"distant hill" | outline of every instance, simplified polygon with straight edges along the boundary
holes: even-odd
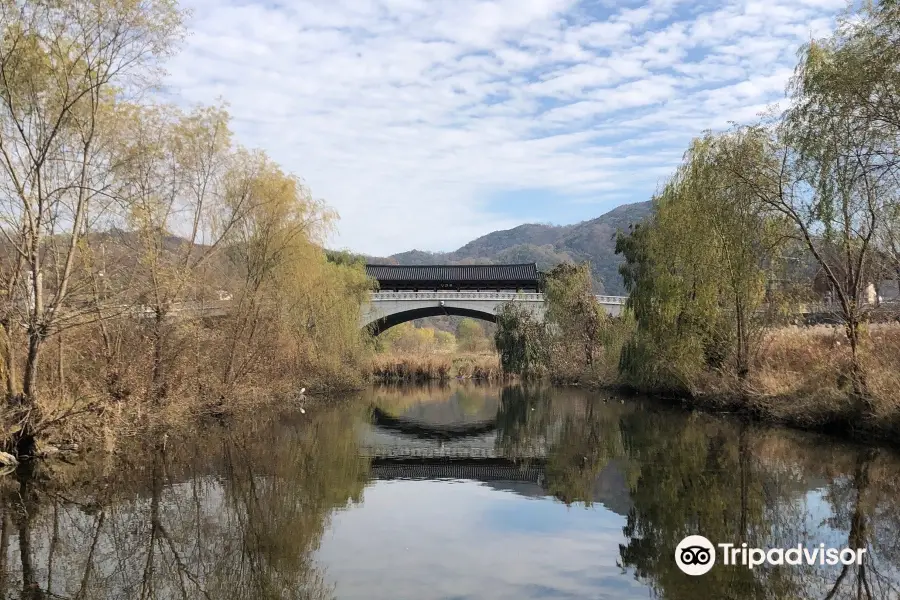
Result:
[[[370,262],[407,265],[434,264],[471,264],[535,262],[540,270],[548,270],[563,262],[590,262],[596,291],[613,295],[624,295],[625,291],[618,268],[622,258],[614,254],[616,230],[627,231],[630,224],[642,221],[650,214],[650,201],[620,206],[597,218],[572,225],[560,226],[541,224],[526,224],[507,230],[493,232],[472,241],[450,253],[435,253],[413,250],[383,258],[369,257]]]

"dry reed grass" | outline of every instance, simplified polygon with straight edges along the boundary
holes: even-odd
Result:
[[[498,356],[493,353],[469,353],[458,355],[439,353],[421,355],[417,354],[395,354],[377,354],[372,358],[371,372],[375,380],[381,382],[402,382],[419,383],[435,381],[446,381],[454,378],[478,380],[500,380],[504,378]]]
[[[262,338],[254,346],[242,345],[240,376],[226,385],[223,376],[229,346],[224,321],[213,325],[196,322],[178,322],[172,326],[162,359],[165,395],[155,396],[151,393],[152,349],[146,329],[130,323],[110,322],[109,327],[119,327],[120,351],[108,358],[101,352],[96,328],[86,327],[66,332],[65,345],[49,346],[44,359],[40,388],[46,391],[37,397],[39,419],[35,421],[37,437],[46,445],[66,447],[96,448],[112,451],[128,440],[159,435],[164,431],[184,428],[209,418],[224,419],[250,414],[268,405],[290,405],[295,403],[298,389],[306,388],[308,394],[324,399],[338,392],[361,389],[366,383],[363,361],[351,356],[322,353],[312,356],[290,337],[273,335]],[[20,422],[22,417],[8,404],[0,408],[0,424]]]
[[[708,408],[746,412],[762,419],[809,429],[841,430],[857,434],[891,437],[900,430],[900,325],[893,323],[867,325],[864,330],[860,354],[866,378],[868,397],[864,413],[860,416],[849,378],[851,354],[843,329],[834,326],[786,327],[769,332],[763,341],[748,379],[742,382],[730,373],[706,373],[696,381],[693,389],[696,402]]]

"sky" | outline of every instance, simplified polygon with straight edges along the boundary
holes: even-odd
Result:
[[[625,518],[596,505],[588,509],[581,505],[567,507],[560,502],[521,497],[509,492],[499,492],[476,482],[380,481],[366,487],[363,504],[335,514],[315,557],[327,580],[335,586],[335,596],[348,600],[380,598],[520,600],[528,598],[589,598],[643,600],[649,597],[647,589],[617,565]]]
[[[429,481],[373,481],[365,488],[362,503],[334,513],[316,554],[316,561],[335,590],[335,596],[346,600],[382,598],[522,600],[528,598],[593,598],[614,600],[644,600],[651,598],[646,579],[637,580],[633,569],[618,566],[621,561],[620,545],[629,543],[623,531],[627,519],[597,503],[590,507],[577,503],[569,507],[551,498],[525,497],[472,481]],[[848,532],[833,529],[828,522],[833,510],[823,491],[809,490],[789,518],[803,518],[796,531],[806,531],[808,536],[802,539],[771,538],[771,547],[804,545],[810,549],[824,542],[828,547],[843,548]],[[818,568],[807,583],[817,592],[819,584],[830,587],[838,572]],[[734,543],[734,540],[715,539],[713,543]]]
[[[189,33],[179,54],[167,64],[166,92],[186,106],[227,101],[237,140],[245,146],[263,149],[339,213],[340,223],[327,245],[382,256],[410,249],[450,251],[481,235],[527,222],[568,224],[596,217],[621,204],[647,200],[678,164],[691,139],[707,129],[722,130],[732,122],[748,123],[783,97],[801,45],[830,31],[846,0],[739,0],[716,3],[681,0],[620,1],[596,0],[187,0]]]

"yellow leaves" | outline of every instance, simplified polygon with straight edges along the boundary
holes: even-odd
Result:
[[[121,90],[136,92],[155,81],[158,59],[171,50],[180,33],[182,14],[173,0],[0,0],[0,138],[11,158],[1,162],[0,175],[15,195],[0,219],[28,258],[24,268],[45,273],[48,288],[61,289],[47,315],[65,314],[68,293],[82,303],[93,301],[84,291],[92,273],[91,242],[107,240],[110,258],[104,261],[104,301],[117,304],[150,302],[160,315],[171,305],[203,301],[222,289],[235,299],[248,300],[242,315],[252,322],[262,309],[273,314],[259,328],[247,326],[232,314],[235,336],[272,335],[275,343],[284,341],[339,365],[351,364],[364,347],[358,325],[359,307],[369,287],[361,266],[329,263],[321,246],[338,217],[295,176],[283,170],[262,152],[251,152],[235,146],[225,103],[184,111],[170,105],[125,102]],[[178,340],[195,326],[183,321],[158,327],[156,343],[176,354],[183,351]],[[59,239],[81,260],[68,261],[57,253]],[[237,339],[235,349],[258,341]]]
[[[415,327],[410,321],[390,328],[379,336],[378,343],[381,348],[389,351],[414,354],[424,354],[438,352],[444,352],[453,350],[456,344],[456,338],[452,333],[436,330],[430,327]]]
[[[133,86],[138,82],[151,85],[157,57],[167,53],[178,36],[182,15],[171,1],[121,0],[70,0],[62,3],[45,0],[36,0],[23,3],[4,3],[0,8],[0,67],[3,71],[0,98],[6,100],[0,108],[0,122],[8,117],[21,123],[26,120],[43,122],[49,132],[59,123],[65,127],[97,111],[97,99],[104,96],[106,88]]]
[[[456,338],[452,333],[444,331],[436,331],[434,340],[436,348],[440,351],[445,352],[454,350],[456,346]]]
[[[805,68],[810,71],[814,71],[825,63],[829,55],[828,51],[824,47],[820,41],[813,40],[807,45],[805,53]]]
[[[180,166],[191,171],[207,171],[214,168],[217,158],[221,158],[232,146],[232,134],[229,128],[229,115],[224,105],[214,106],[202,106],[185,115],[181,115],[177,123],[173,126],[172,135],[173,151]]]
[[[3,29],[3,38],[0,42],[0,67],[4,73],[0,81],[0,97],[5,102],[0,116],[24,119],[30,111],[34,110],[36,103],[47,103],[46,97],[53,94],[54,68],[50,57],[37,35],[29,31],[20,23],[12,23]],[[58,104],[58,100],[51,98],[51,103]]]
[[[463,318],[457,327],[456,338],[455,342],[458,343],[460,350],[468,352],[481,352],[491,350],[493,346],[492,341],[488,338],[485,330],[481,323],[471,318]]]
[[[226,202],[234,211],[242,211],[246,220],[259,230],[280,231],[281,235],[289,239],[300,233],[311,242],[322,243],[335,218],[335,214],[321,202],[313,199],[308,189],[294,175],[285,173],[262,152],[251,153],[244,150],[238,150],[226,178]]]

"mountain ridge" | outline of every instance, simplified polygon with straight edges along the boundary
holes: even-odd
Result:
[[[431,264],[488,264],[536,262],[539,269],[546,271],[563,262],[590,262],[596,292],[622,296],[626,292],[618,268],[622,261],[615,253],[615,236],[617,231],[628,232],[629,225],[643,221],[650,213],[651,205],[650,201],[621,205],[596,218],[569,225],[556,225],[527,223],[505,230],[498,230],[479,237],[450,252],[428,252],[415,249],[385,257],[367,257],[367,261],[378,264],[420,265]]]

